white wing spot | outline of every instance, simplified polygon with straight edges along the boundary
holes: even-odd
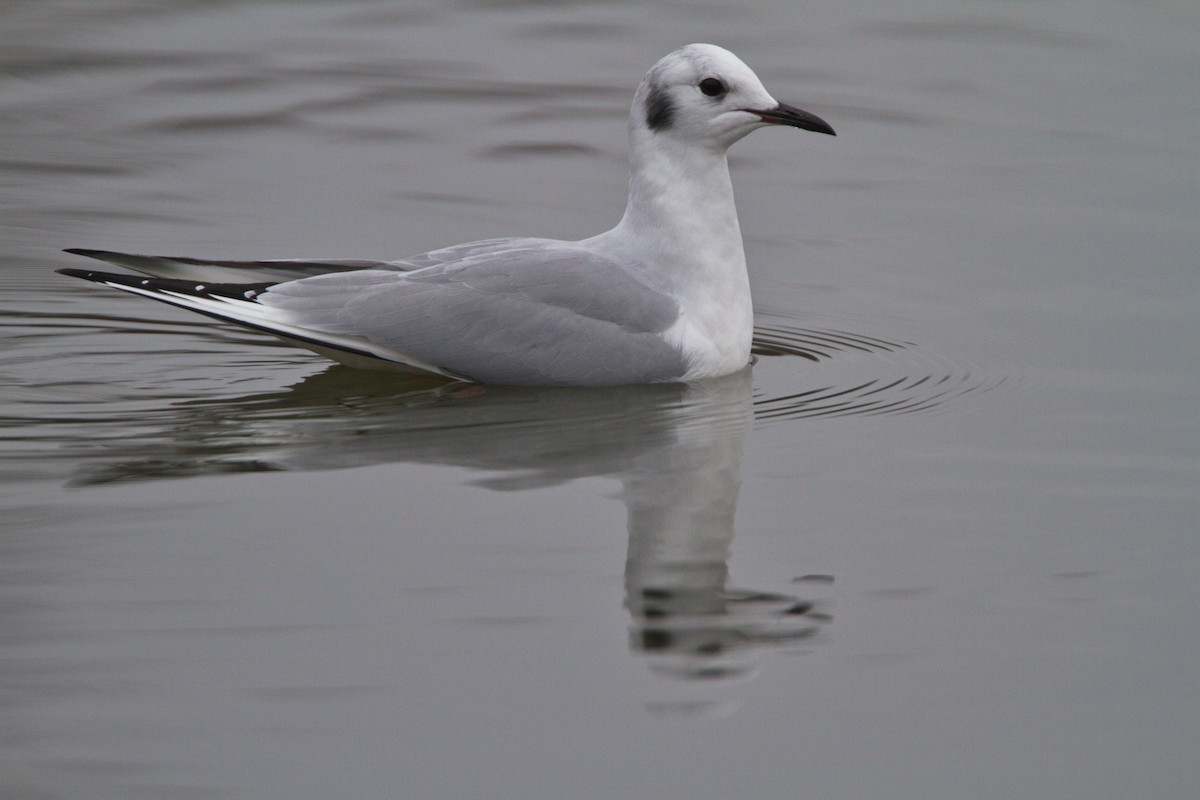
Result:
[[[253,290],[248,290],[243,293],[245,298],[249,300],[254,298],[257,294],[257,291]]]
[[[205,290],[205,285],[201,284],[197,284],[194,288],[195,291],[200,292]]]
[[[142,284],[144,286],[149,284],[151,280],[145,279],[144,278],[141,282],[141,286]]]

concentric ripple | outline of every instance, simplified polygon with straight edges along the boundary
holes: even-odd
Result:
[[[839,328],[811,328],[795,326],[780,318],[760,317],[754,333],[753,352],[756,358],[754,409],[758,423],[796,418],[907,414],[940,410],[957,401],[998,387],[1010,379],[957,356],[942,342],[943,336],[925,335],[920,342],[861,334]],[[809,363],[796,363],[793,358],[803,359]]]

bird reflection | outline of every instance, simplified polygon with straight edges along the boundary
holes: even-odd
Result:
[[[717,384],[694,387],[694,408],[705,408],[710,424],[674,439],[670,445],[647,452],[618,474],[624,485],[623,498],[627,506],[629,539],[625,572],[626,604],[632,618],[630,647],[646,656],[654,673],[678,679],[719,679],[744,676],[755,670],[757,652],[768,647],[792,646],[816,636],[823,619],[813,603],[792,595],[730,588],[728,567],[745,439],[751,424],[749,372]]]
[[[525,490],[599,475],[618,479],[628,514],[628,548],[625,569],[625,604],[630,616],[630,645],[657,675],[686,680],[724,679],[751,675],[763,650],[799,647],[813,639],[828,620],[813,602],[791,594],[737,589],[727,585],[745,439],[753,422],[751,369],[705,382],[591,389],[524,389],[406,381],[390,376],[333,367],[283,390],[220,400],[191,401],[172,408],[153,435],[123,444],[127,457],[81,467],[72,480],[74,486],[249,471],[322,470],[400,462],[454,465],[480,472],[474,483],[496,490]]]

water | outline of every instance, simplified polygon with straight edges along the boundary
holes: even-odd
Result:
[[[643,798],[1192,798],[1200,791],[1196,467],[1198,186],[1197,16],[1191,3],[894,3],[874,9],[832,4],[476,3],[63,2],[8,3],[0,13],[1,116],[0,471],[0,796],[107,798]],[[656,58],[687,41],[716,41],[742,55],[777,96],[828,118],[838,138],[765,130],[738,144],[731,159],[759,315],[754,369],[710,384],[585,391],[462,388],[352,371],[258,336],[52,274],[81,263],[64,246],[217,257],[394,257],[468,239],[517,234],[580,238],[611,226],[624,205],[624,122],[633,87]]]

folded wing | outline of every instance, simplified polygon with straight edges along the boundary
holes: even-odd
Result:
[[[64,272],[274,334],[360,367],[364,358],[484,383],[539,385],[608,385],[677,380],[688,370],[685,356],[662,336],[680,316],[675,300],[644,285],[619,263],[574,244],[534,239],[509,239],[460,245],[398,262],[371,262],[368,268],[348,266],[363,262],[282,262],[303,268],[336,264],[336,270],[285,282],[232,283],[130,276],[74,270]],[[211,266],[230,264],[257,276],[281,262],[199,262]],[[104,253],[103,259],[142,270],[148,257]],[[192,260],[168,259],[182,269]]]

